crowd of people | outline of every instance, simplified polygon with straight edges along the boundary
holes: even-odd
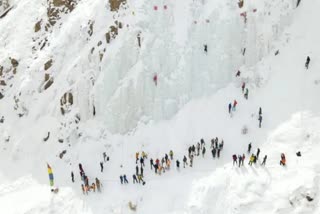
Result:
[[[171,149],[168,154],[166,153],[163,157],[154,159],[150,157],[150,170],[155,172],[155,174],[160,175],[171,169],[171,165],[174,160],[174,154]],[[203,138],[200,141],[188,148],[188,156],[184,155],[182,160],[184,169],[186,166],[193,167],[195,157],[200,156],[205,157],[206,151],[206,144]],[[136,165],[135,172],[132,176],[132,180],[133,184],[140,184],[145,185],[144,176],[145,161],[148,159],[148,155],[144,151],[135,153],[135,161]],[[79,171],[82,182],[81,186],[83,194],[88,195],[89,192],[101,192],[102,185],[99,179],[95,177],[95,181],[90,185],[88,176],[85,173],[81,163],[79,163]],[[224,144],[223,138],[219,143],[218,137],[211,139],[210,147],[213,160],[220,157]],[[260,148],[257,148],[257,153],[251,153],[252,143],[249,143],[247,153],[251,155],[249,159],[248,165],[252,166],[252,165],[257,163],[260,153]],[[245,153],[237,155],[235,154],[232,155],[233,164],[239,167],[244,166]],[[234,99],[233,104],[229,102],[228,111],[232,116],[232,112],[236,111],[237,104],[239,103]],[[247,100],[249,91],[244,81],[241,86],[241,89],[245,99]],[[109,161],[109,158],[104,151],[103,156],[103,161],[100,162],[100,166],[101,172],[103,172],[104,166],[104,162]],[[129,184],[126,174],[119,176],[121,184]],[[262,109],[260,106],[258,113],[259,128],[261,128],[262,120]],[[280,165],[285,166],[286,162],[285,154],[281,152]],[[180,171],[180,160],[175,158],[176,169]],[[304,68],[309,69],[310,57],[308,56]],[[266,165],[267,155],[265,155],[261,163],[262,166]],[[71,178],[72,182],[75,182],[73,172],[71,172]],[[241,73],[239,69],[235,77],[240,77]],[[204,48],[205,53],[209,50],[206,44]]]

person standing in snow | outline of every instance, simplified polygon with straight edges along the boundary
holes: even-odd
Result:
[[[151,171],[153,168],[152,169],[153,166],[153,159],[151,157],[150,162]]]
[[[219,147],[217,150],[217,158],[220,158],[220,154],[221,150]]]
[[[122,185],[123,183],[123,177],[124,176],[120,175],[120,181]]]
[[[235,154],[232,156],[233,160],[233,165],[236,164],[237,164],[237,155]]]
[[[245,85],[246,85],[245,82],[243,82],[241,87],[242,89],[242,93],[244,93]]]
[[[136,156],[135,154],[136,158],[136,165],[138,163],[139,159],[139,152],[136,152]]]
[[[71,174],[71,178],[73,183],[74,183],[74,174],[72,170]]]
[[[144,171],[142,165],[140,168],[140,172],[142,173],[140,173],[143,178],[143,173]]]
[[[206,150],[206,149],[207,148],[203,147],[202,151],[202,155],[204,158]]]
[[[193,160],[194,156],[192,154],[190,157],[190,167],[194,166],[193,165]]]
[[[310,57],[308,55],[306,61],[305,65],[306,69],[308,69],[310,61]]]
[[[135,174],[133,174],[133,184],[138,183],[138,180]]]
[[[83,168],[81,163],[79,163],[79,168],[80,172],[84,172]]]
[[[262,109],[263,108],[259,107],[259,116],[262,115]]]
[[[250,154],[252,146],[250,141],[250,143],[248,145],[248,151],[246,151]]]
[[[126,176],[127,175],[123,175],[123,180],[125,184],[128,184],[129,183]]]
[[[244,98],[248,100],[248,92],[249,94],[248,88],[245,89]]]
[[[173,156],[174,154],[172,150],[170,150],[169,155],[171,160],[173,160]]]
[[[259,115],[259,119],[258,117],[259,123],[259,128],[261,128],[262,119],[262,115]]]
[[[219,145],[220,150],[222,150],[224,145],[224,143],[223,138],[221,142]]]
[[[263,159],[263,161],[261,165],[265,165],[266,164],[267,156],[266,154]]]
[[[244,165],[245,155],[244,153],[242,156],[242,167]]]
[[[205,141],[202,139],[200,140],[201,144],[201,150],[205,145]]]
[[[144,162],[144,158],[142,156],[140,159],[141,168],[143,166],[145,166]]]
[[[198,141],[197,146],[197,156],[201,155],[200,154],[200,143]]]
[[[101,173],[102,171],[103,173],[103,162],[100,162]]]
[[[238,103],[235,99],[233,102],[232,110],[235,111],[236,111],[236,108]]]
[[[183,159],[183,165],[185,169],[185,165],[188,165],[187,161],[187,157],[185,155]]]
[[[239,167],[240,168],[242,161],[242,156],[240,155],[238,155],[239,165],[238,163]]]
[[[136,166],[136,175],[140,174],[139,173],[139,168],[137,164]]]
[[[180,168],[180,164],[179,160],[176,160],[176,165],[178,171]]]
[[[212,155],[214,159],[216,155],[216,148],[213,148],[211,152],[212,152]]]
[[[249,161],[249,165],[252,166],[252,162],[253,164],[255,157],[254,159],[254,155],[253,153],[250,157]]]
[[[233,104],[229,103],[228,108],[229,114],[231,114],[232,105]]]
[[[97,191],[100,192],[101,192],[101,186],[102,186],[99,179],[97,178],[95,179],[96,183]]]
[[[208,49],[207,48],[207,44],[204,44],[204,52],[207,53]]]
[[[257,155],[256,153],[257,160],[259,157],[260,151],[259,147],[257,150]]]

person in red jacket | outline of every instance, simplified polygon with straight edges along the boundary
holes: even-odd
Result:
[[[156,73],[153,78],[153,80],[156,86],[157,86],[157,78],[158,80],[157,75]]]
[[[234,100],[233,107],[232,106],[233,110],[234,112],[236,109],[236,105],[238,104],[236,100]]]

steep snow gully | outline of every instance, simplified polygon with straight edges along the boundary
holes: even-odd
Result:
[[[2,213],[51,213],[120,213],[202,213],[267,213],[320,213],[319,186],[320,166],[318,156],[320,149],[320,102],[318,94],[320,90],[320,45],[318,41],[320,30],[316,28],[319,17],[320,1],[314,0],[281,0],[198,0],[140,0],[81,1],[77,0],[0,0],[0,202]],[[197,144],[203,137],[207,153],[194,157],[193,166],[183,167],[182,159],[190,146]],[[172,149],[174,154],[170,169],[159,175],[150,169],[150,159],[160,159]],[[98,177],[102,185],[102,192],[91,192],[87,195],[82,192],[78,163],[81,163],[90,184]],[[132,176],[136,171],[136,152],[148,154],[144,169],[145,185],[133,183]],[[220,157],[212,158],[210,140],[216,137],[225,142]],[[260,148],[261,152],[257,163],[249,167],[248,162],[251,154],[246,151],[251,141],[253,154]],[[55,187],[59,189],[58,193],[51,192],[47,170],[47,163],[52,167]],[[247,156],[242,167],[232,164],[232,154]],[[228,103],[238,102],[235,112],[228,113]],[[279,166],[281,152],[286,155],[287,166]],[[262,107],[262,128],[258,126],[258,107]],[[130,184],[121,184],[119,176],[126,174]],[[249,98],[245,99],[241,87],[245,83]],[[308,70],[304,67],[308,55],[311,59]],[[110,157],[109,161],[103,162],[103,151]],[[260,165],[265,154],[268,158],[264,167]],[[105,166],[102,173],[99,164],[101,160]],[[180,160],[180,170],[176,166],[176,160]],[[70,181],[73,170],[75,182]],[[236,76],[238,69],[242,74]]]

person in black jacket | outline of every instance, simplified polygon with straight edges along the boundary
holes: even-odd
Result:
[[[310,61],[310,57],[308,55],[306,61],[305,65],[306,69],[308,69]]]

